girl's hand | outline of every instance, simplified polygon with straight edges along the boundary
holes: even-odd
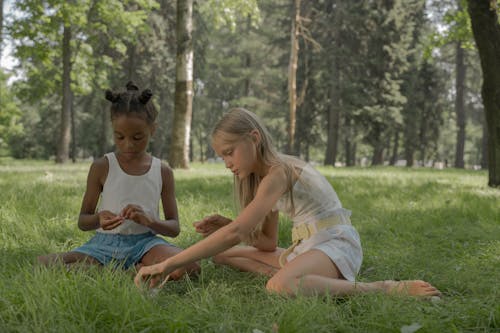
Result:
[[[139,224],[146,226],[149,226],[152,222],[150,218],[144,211],[142,207],[138,205],[129,204],[124,208],[123,208],[120,215],[124,217],[125,219],[129,219],[134,221]]]
[[[98,213],[100,227],[104,230],[110,230],[115,228],[122,224],[124,220],[123,216],[117,215],[109,211],[105,210]]]
[[[134,279],[135,284],[139,289],[143,284],[149,280],[149,288],[153,288],[163,281],[168,280],[168,276],[174,269],[168,269],[166,260],[162,262],[154,265],[148,266],[142,266],[139,270]],[[162,283],[160,287],[164,284]]]
[[[195,228],[196,232],[200,233],[204,237],[206,237],[222,227],[232,222],[232,220],[218,214],[208,216],[199,221],[194,222],[193,225]]]

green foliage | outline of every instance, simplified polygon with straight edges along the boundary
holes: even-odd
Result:
[[[256,0],[209,0],[207,1],[202,1],[199,5],[199,11],[207,20],[211,22],[216,29],[219,29],[223,27],[228,27],[233,32],[235,32],[241,19],[249,17],[253,27],[257,27],[261,21],[258,3]]]
[[[458,9],[456,0],[438,1],[335,1],[301,1],[301,31],[297,77],[299,100],[297,111],[297,153],[308,160],[323,161],[328,134],[329,113],[332,109],[339,114],[338,161],[359,163],[378,149],[387,152],[401,147],[403,142],[411,142],[426,149],[427,159],[436,157],[453,159],[455,139],[452,125],[447,119],[452,117],[452,80],[442,80],[442,76],[453,77],[450,61],[454,51],[443,41],[460,36],[469,41],[469,25],[464,7]],[[49,1],[15,0],[6,21],[6,39],[14,44],[14,55],[19,65],[15,73],[19,80],[6,92],[22,112],[18,122],[22,127],[11,140],[4,139],[10,146],[1,153],[18,157],[49,158],[55,154],[62,93],[62,26],[70,23],[73,32],[71,85],[75,115],[74,137],[77,157],[86,158],[104,153],[112,144],[108,131],[109,119],[103,115],[109,105],[103,100],[103,89],[121,89],[129,79],[154,91],[154,102],[159,109],[158,128],[150,149],[157,155],[167,158],[174,109],[176,36],[175,35],[175,0],[95,1]],[[215,122],[229,107],[242,106],[255,112],[265,120],[280,150],[284,151],[287,142],[288,100],[287,83],[292,3],[288,0],[270,1],[211,0],[195,2],[193,30],[194,50],[194,90],[191,150],[194,161],[212,157],[209,134]],[[480,73],[475,53],[469,52],[466,63],[475,67],[467,72],[466,85],[470,89],[466,97],[472,131],[467,133],[468,162],[479,165],[477,150],[481,132]],[[417,139],[417,125],[429,112],[435,122],[426,124],[434,132]],[[430,66],[426,82],[420,77],[424,61]],[[433,36],[443,37],[441,42],[431,44]],[[427,83],[435,88],[425,97]],[[395,142],[395,134],[400,132],[399,143]]]
[[[24,104],[23,109],[32,110],[34,105],[37,109],[38,115],[24,117],[25,136],[19,133],[14,142],[13,156],[47,158],[53,155],[52,147],[55,147],[58,137],[52,133],[59,132],[62,85],[62,26],[70,26],[72,31],[71,50],[71,88],[75,100],[110,87],[110,78],[121,66],[127,52],[128,46],[137,42],[137,36],[146,32],[148,28],[145,23],[151,10],[159,7],[155,1],[60,1],[45,1],[19,0],[12,3],[16,15],[8,22],[7,29],[14,44],[14,55],[19,61],[17,72],[21,79],[15,83],[15,93]],[[34,141],[31,136],[39,136]],[[54,132],[47,133],[47,128]],[[24,145],[19,142],[34,144]],[[87,106],[92,102],[86,101]]]
[[[472,31],[469,15],[467,9],[467,0],[454,0],[452,1],[445,1],[431,2],[431,6],[435,7],[435,12],[441,13],[442,19],[440,23],[441,29],[430,34],[424,53],[425,58],[429,58],[434,49],[438,49],[448,44],[460,42],[463,49],[475,50],[475,46]]]
[[[0,156],[10,155],[10,148],[9,143],[11,138],[22,133],[23,129],[22,125],[20,123],[21,110],[19,108],[18,102],[16,101],[11,89],[7,84],[7,81],[9,76],[0,69]]]
[[[268,294],[265,290],[265,278],[214,265],[210,260],[202,260],[202,272],[199,278],[170,283],[157,295],[140,291],[133,285],[131,273],[107,269],[77,269],[69,271],[62,267],[44,269],[34,265],[35,257],[49,252],[68,251],[89,239],[92,233],[79,231],[76,223],[89,163],[62,166],[40,161],[0,160],[0,234],[2,238],[0,262],[0,331],[5,332],[242,332],[303,332],[400,332],[404,326],[419,324],[421,332],[497,332],[500,328],[499,288],[497,281],[500,271],[500,257],[498,191],[485,186],[486,172],[391,168],[323,168],[319,169],[334,186],[345,207],[353,211],[352,220],[360,234],[364,250],[364,262],[358,280],[369,281],[384,279],[425,279],[436,285],[444,294],[442,302],[435,302],[374,294],[335,299],[328,297],[303,297],[289,298]],[[182,227],[181,235],[170,241],[185,248],[200,239],[190,222],[216,212],[234,217],[231,195],[231,177],[221,164],[191,164],[192,170],[175,170],[176,189]],[[280,228],[280,246],[287,246],[290,241],[290,223],[282,218]]]

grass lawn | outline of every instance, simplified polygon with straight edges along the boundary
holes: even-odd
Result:
[[[364,251],[364,259],[359,281],[390,279],[422,279],[430,281],[445,294],[440,302],[422,301],[411,298],[373,294],[340,299],[325,297],[300,297],[289,299],[265,292],[265,278],[214,265],[210,260],[202,261],[202,275],[197,279],[168,284],[160,293],[154,296],[136,289],[129,273],[107,269],[73,270],[68,272],[62,267],[46,269],[34,265],[35,256],[51,252],[68,251],[89,239],[93,233],[80,231],[76,225],[89,162],[58,166],[48,162],[3,160],[0,166],[0,332],[352,332],[500,332],[500,190],[486,187],[487,174],[483,171],[409,169],[401,168],[318,168],[334,186],[345,207],[353,211],[352,221],[360,233]],[[176,189],[182,227],[180,236],[170,241],[182,247],[186,247],[200,239],[191,226],[192,221],[216,212],[233,217],[232,178],[220,164],[196,164],[189,170],[175,170]],[[290,241],[290,221],[281,219],[280,245],[286,247]]]

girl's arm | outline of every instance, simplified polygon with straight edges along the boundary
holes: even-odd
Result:
[[[254,241],[250,245],[262,251],[267,251],[271,252],[277,249],[278,241],[278,218],[279,214],[278,211],[271,211],[267,216],[262,225],[262,228]]]
[[[159,234],[171,237],[175,237],[180,233],[180,229],[177,205],[175,195],[175,188],[173,171],[166,164],[162,163],[161,168],[162,183],[161,198],[165,219],[157,219],[144,213],[141,207],[134,205],[127,205],[120,214],[125,217],[150,228]]]
[[[101,226],[99,214],[95,212],[101,191],[108,172],[108,166],[107,159],[103,157],[94,161],[90,168],[87,179],[86,190],[82,202],[78,223],[79,228],[85,231],[98,229]],[[101,212],[102,218],[106,218],[110,223],[108,229],[112,229],[121,223],[119,218],[118,218],[109,212]]]
[[[259,222],[263,220],[269,213],[279,198],[286,190],[286,177],[282,168],[272,168],[267,176],[263,178],[260,184],[255,197],[241,212],[233,222],[219,229],[207,237],[176,255],[158,264],[150,266],[145,266],[140,269],[135,279],[135,283],[139,286],[143,280],[152,277],[151,286],[154,286],[159,280],[161,274],[168,274],[176,269],[201,259],[213,256],[236,245],[246,238]]]

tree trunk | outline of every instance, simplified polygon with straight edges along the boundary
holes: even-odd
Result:
[[[399,144],[399,130],[396,130],[394,136],[394,144],[392,154],[390,161],[390,165],[393,166],[396,164],[398,156]]]
[[[339,132],[340,112],[340,96],[338,92],[339,85],[335,84],[335,86],[330,89],[330,102],[328,106],[327,131],[327,145],[324,164],[334,166],[337,157],[338,147]]]
[[[108,123],[110,118],[108,108],[106,102],[106,106],[102,105],[101,118],[101,129],[100,144],[99,144],[97,157],[102,157],[108,150],[107,143],[108,137],[107,139],[108,133]]]
[[[170,148],[169,161],[171,166],[175,168],[189,168],[189,162],[190,136],[192,113],[193,85],[193,52],[192,29],[192,22],[193,0],[177,0],[177,16],[176,29],[177,43],[176,66],[175,105],[172,133],[172,139]]]
[[[482,125],[483,133],[481,143],[481,168],[483,169],[487,169],[488,167],[488,136],[486,120],[483,114]]]
[[[341,99],[340,88],[342,84],[340,76],[340,61],[339,57],[334,55],[332,59],[334,71],[331,86],[329,93],[329,103],[327,108],[328,112],[327,125],[327,145],[324,164],[334,166],[337,157],[340,121]],[[341,26],[340,21],[342,17],[341,13],[340,2],[336,4],[335,13],[335,18],[334,37],[335,47],[337,51],[337,55],[342,46],[340,40],[340,32]]]
[[[70,121],[71,105],[71,93],[70,80],[71,68],[71,55],[70,42],[72,37],[71,34],[71,27],[65,24],[63,32],[63,42],[62,46],[63,62],[63,75],[62,90],[63,94],[62,99],[60,133],[57,151],[56,163],[64,163],[69,159],[69,154],[71,127]]]
[[[74,97],[72,92],[71,91],[70,99],[71,103],[70,107],[71,123],[71,158],[73,163],[77,162],[76,161],[77,155],[76,129],[76,117],[74,105],[73,100]]]
[[[346,117],[345,121],[344,132],[344,138],[345,158],[346,166],[355,166],[355,149],[356,151],[355,143],[351,141],[354,137],[353,133],[352,124],[350,117]]]
[[[378,165],[383,165],[384,159],[384,144],[381,142],[379,142],[373,147],[374,149],[371,163],[373,166]]]
[[[454,166],[457,168],[464,168],[464,159],[465,137],[465,109],[464,94],[466,69],[464,59],[464,50],[460,41],[456,46],[456,80],[455,84],[456,90],[455,102],[456,122],[457,127],[456,144],[455,162]]]
[[[3,44],[3,0],[0,0],[0,60],[2,56],[2,51],[3,47],[2,42]]]
[[[497,2],[490,0],[468,0],[468,9],[471,20],[472,29],[480,57],[483,76],[482,96],[486,117],[488,137],[488,166],[489,174],[488,185],[492,187],[500,187],[500,26],[497,11]]]
[[[126,64],[127,68],[126,67],[127,75],[127,81],[136,81],[136,74],[135,76],[136,70],[136,47],[135,43],[131,42],[127,43],[127,60]]]
[[[250,96],[251,92],[251,83],[250,76],[247,74],[244,80],[243,87],[243,96]],[[245,51],[243,55],[244,57],[244,63],[245,69],[250,70],[252,63],[252,56],[251,52],[247,51]],[[249,36],[251,32],[252,27],[251,24],[251,19],[252,19],[250,15],[248,15],[247,18],[246,30],[246,34]]]
[[[372,142],[373,149],[373,153],[372,158],[371,165],[382,165],[384,161],[384,151],[385,145],[384,141],[382,137],[382,130],[381,130],[379,125],[375,124],[374,123],[374,127],[373,144]]]
[[[292,17],[291,40],[291,47],[289,63],[288,88],[289,98],[289,117],[288,140],[288,153],[293,153],[295,145],[296,108],[297,108],[296,80],[296,76],[298,60],[299,40],[300,8],[300,0],[294,0],[294,4]]]

